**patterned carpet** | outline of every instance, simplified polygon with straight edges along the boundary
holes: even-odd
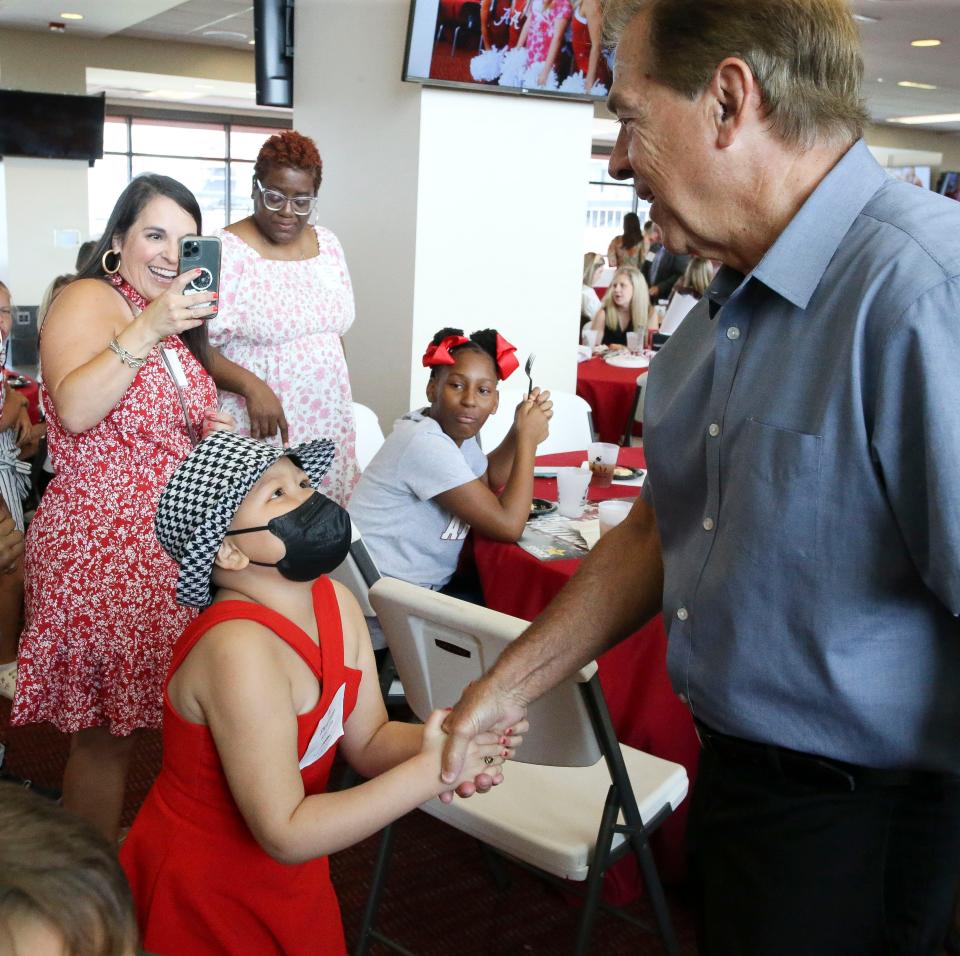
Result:
[[[412,813],[398,825],[391,867],[378,921],[378,928],[421,956],[556,956],[571,950],[577,923],[577,909],[558,889],[507,863],[510,887],[498,890],[477,843],[422,813]],[[0,700],[0,742],[7,743],[7,769],[46,787],[58,787],[66,757],[66,741],[50,727],[9,728],[9,701]],[[332,874],[340,899],[349,948],[355,943],[380,838],[375,836],[330,858]],[[658,938],[603,912],[597,918],[590,951],[598,956],[657,956],[662,952]],[[128,782],[124,826],[130,823],[161,764],[160,732],[145,732],[137,749]],[[669,891],[671,909],[683,956],[696,956],[692,918],[680,895]],[[633,915],[646,919],[647,909],[643,900],[629,908]],[[370,953],[382,956],[391,951],[375,944]]]

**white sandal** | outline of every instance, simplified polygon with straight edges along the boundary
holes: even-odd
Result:
[[[0,696],[13,700],[15,692],[17,676],[17,667],[15,663],[14,666],[0,669]]]

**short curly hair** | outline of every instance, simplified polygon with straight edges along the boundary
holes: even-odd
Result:
[[[270,166],[282,166],[306,171],[312,174],[314,182],[314,192],[319,189],[322,179],[322,161],[318,150],[313,140],[293,130],[286,130],[268,138],[259,151],[254,167],[255,176],[262,181]]]

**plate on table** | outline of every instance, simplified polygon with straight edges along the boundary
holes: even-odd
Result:
[[[649,355],[632,353],[625,350],[612,350],[603,357],[605,362],[610,365],[616,367],[641,369],[649,367],[650,362]]]
[[[533,498],[531,502],[529,517],[530,519],[537,518],[556,511],[557,507],[557,503],[540,498]]]
[[[643,475],[643,469],[640,469],[627,466],[617,465],[615,468],[612,480],[617,481],[631,481]]]

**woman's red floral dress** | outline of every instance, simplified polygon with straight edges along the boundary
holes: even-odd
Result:
[[[197,612],[175,604],[176,565],[163,551],[154,534],[153,521],[157,500],[170,474],[189,452],[191,445],[176,388],[157,347],[119,402],[97,426],[78,435],[67,432],[59,422],[54,404],[44,388],[49,447],[56,474],[47,488],[26,538],[26,625],[20,641],[16,695],[11,719],[14,725],[48,721],[65,733],[105,725],[116,735],[126,735],[138,728],[160,726],[162,713],[162,685],[176,640]],[[200,434],[204,411],[217,403],[216,385],[179,338],[171,336],[162,345],[176,353],[187,377],[184,397],[195,433]]]

